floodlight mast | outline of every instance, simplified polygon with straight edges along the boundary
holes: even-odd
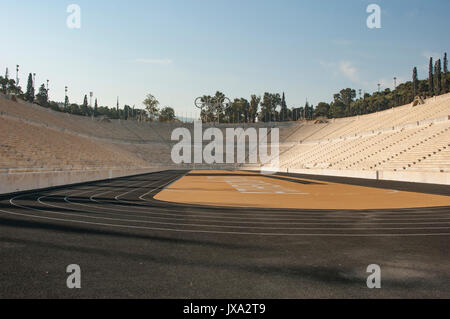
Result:
[[[68,94],[68,88],[69,87],[65,86],[65,97],[64,104],[66,109],[68,107],[67,103],[68,97],[67,92]]]
[[[19,85],[19,67],[21,66],[17,65],[16,66],[16,85],[17,89]]]

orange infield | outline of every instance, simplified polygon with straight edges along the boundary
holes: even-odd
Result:
[[[301,178],[274,175],[274,178],[251,172],[236,172],[212,170],[210,171],[192,171],[187,175],[169,186],[154,197],[157,200],[169,202],[200,205],[235,207],[277,208],[288,209],[343,209],[347,210],[386,209],[450,206],[450,196],[445,196],[401,191],[368,187],[334,183]]]

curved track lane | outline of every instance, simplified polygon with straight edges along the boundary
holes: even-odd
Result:
[[[6,197],[0,203],[0,238],[3,268],[11,270],[13,277],[7,270],[0,278],[9,284],[0,288],[0,296],[39,296],[98,297],[103,296],[134,297],[333,297],[390,297],[394,296],[413,297],[449,297],[448,245],[450,241],[450,211],[449,207],[375,211],[371,210],[359,211],[267,210],[246,208],[202,207],[161,202],[153,199],[154,195],[188,172],[168,171],[157,173],[86,184]],[[36,271],[49,268],[63,278],[65,264],[85,264],[92,272],[92,284],[77,292],[67,290],[62,283],[56,284],[56,278],[40,285],[49,289],[38,288],[37,279],[35,289],[23,290],[31,263],[39,265]],[[365,287],[366,267],[374,263],[380,264],[387,274],[387,288],[375,292]],[[120,280],[122,289],[115,289],[104,283],[107,277],[108,282]],[[156,269],[142,269],[135,262],[147,263],[150,255],[150,262]],[[62,249],[65,261],[58,261]],[[136,267],[142,271],[129,272]],[[41,254],[34,251],[36,245]]]

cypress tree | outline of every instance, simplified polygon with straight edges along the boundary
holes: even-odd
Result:
[[[443,74],[442,87],[443,93],[447,93],[448,91],[448,81],[447,77],[448,69],[448,64],[447,53],[444,54],[443,70]]]
[[[429,64],[429,80],[428,78],[429,86],[429,95],[432,96],[434,95],[434,84],[433,67],[433,59],[431,56]]]
[[[98,114],[98,106],[97,97],[95,100],[94,112],[94,116],[97,116]]]
[[[417,69],[418,68],[414,67],[413,72],[413,85],[414,95],[414,99],[417,96],[418,92],[418,78]]]
[[[44,84],[43,83],[39,89],[39,93],[36,96],[37,103],[42,106],[45,107],[49,106],[48,105],[48,94],[47,89],[46,89]]]
[[[69,104],[69,100],[68,96],[65,96],[64,108],[66,112],[68,112]]]
[[[434,82],[435,88],[435,95],[437,96],[441,94],[441,61],[440,59],[436,61],[435,66],[435,84]]]
[[[84,96],[83,106],[82,104],[82,109],[83,115],[88,115],[88,102],[87,95]]]
[[[287,106],[285,97],[285,93],[283,92],[282,96],[281,107],[281,121],[286,121],[290,120],[288,118]]]
[[[25,95],[25,99],[30,102],[34,102],[35,94],[35,90],[33,84],[33,78],[31,73],[30,72],[28,79],[27,86],[27,90]]]

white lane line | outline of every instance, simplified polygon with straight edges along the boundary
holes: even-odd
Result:
[[[226,220],[223,222],[228,222],[228,220],[239,220],[252,222],[252,220],[266,220],[267,222],[271,221],[272,223],[281,224],[280,221],[292,221],[286,224],[290,224],[300,221],[316,221],[329,220],[331,218],[339,218],[340,221],[344,220],[361,223],[360,220],[365,218],[363,217],[356,217],[352,218],[348,216],[346,217],[325,216],[313,218],[308,218],[292,216],[294,218],[263,218],[260,216],[244,217],[224,216],[218,217],[215,213],[204,215],[200,214],[200,215],[194,213],[188,216],[195,218],[198,217],[203,218]],[[398,219],[392,218],[370,218],[371,223],[381,221],[402,221],[406,219],[407,221],[416,220],[423,220],[430,224],[430,220],[446,220],[450,218],[443,217],[429,218],[410,218],[406,215],[405,218]],[[181,214],[171,213],[155,213],[147,211],[132,211],[129,206],[113,204],[116,206],[120,206],[125,208],[129,211],[151,215],[158,215],[179,217],[180,216],[186,217],[187,215],[185,211],[181,212]],[[124,211],[121,209],[116,209],[105,207],[101,207],[73,202],[69,202],[69,203],[98,209],[111,210],[122,212]],[[400,224],[426,224],[424,223],[397,223]],[[446,222],[440,222],[437,224],[446,224]],[[384,224],[395,224],[393,223],[381,223]],[[329,224],[338,224],[334,222]],[[111,203],[105,202],[106,205]],[[212,214],[212,218],[208,216]],[[151,209],[151,206],[146,207]],[[163,217],[156,217],[160,219]],[[17,196],[18,199],[21,196]],[[298,224],[304,224],[303,222]],[[322,222],[317,224],[322,224]],[[21,195],[26,196],[28,195]]]
[[[192,231],[188,230],[152,228],[147,227],[135,226],[130,226],[110,224],[96,223],[80,221],[75,220],[57,219],[48,217],[32,215],[21,214],[9,212],[6,211],[6,213],[31,217],[32,218],[41,218],[57,220],[88,224],[92,224],[108,226],[116,227],[141,229],[145,229],[162,230],[179,232],[212,233],[237,234],[249,235],[278,236],[317,236],[340,237],[344,236],[357,237],[365,236],[363,237],[374,236],[378,237],[381,236],[409,236],[446,236],[450,235],[450,234],[385,234],[271,234],[258,233],[230,232],[225,232],[197,231]],[[14,197],[10,201],[11,204],[15,206],[20,206],[13,203]],[[22,206],[22,208],[34,210],[31,208]],[[79,215],[75,215],[79,217]]]
[[[14,198],[9,201],[15,206],[30,210],[66,216],[73,216],[81,218],[88,218],[100,220],[105,220],[125,222],[136,223],[154,224],[165,225],[180,226],[203,227],[224,228],[228,228],[255,229],[278,230],[332,230],[345,231],[349,230],[353,231],[358,230],[384,230],[382,231],[391,230],[435,230],[450,229],[450,227],[416,227],[388,228],[383,227],[381,228],[372,227],[362,228],[347,227],[349,228],[318,228],[304,227],[298,228],[272,227],[238,226],[211,225],[197,224],[176,223],[156,222],[141,220],[136,220],[116,218],[111,218],[96,216],[92,216],[69,213],[57,212],[27,207],[13,203]],[[38,198],[38,202],[43,204],[40,200],[43,196]],[[47,205],[49,206],[58,207],[54,205]],[[35,215],[27,215],[30,216],[37,216]]]
[[[435,215],[439,216],[444,214],[440,212],[436,213],[424,213],[416,211],[411,212],[404,209],[406,211],[398,213],[381,212],[377,211],[375,215],[383,215],[386,217],[392,217],[388,219],[381,219],[379,218],[375,220],[391,220],[393,216],[402,215],[409,214],[407,215],[413,214],[417,216],[422,215],[429,217]],[[292,216],[294,213],[298,218],[298,216],[310,215],[315,214],[324,213],[324,210],[320,210],[311,212],[304,212],[300,215],[298,211],[293,210],[291,213],[285,213],[287,214],[279,213],[275,215],[261,212],[260,215],[263,216]],[[153,207],[152,210],[163,212],[176,212],[185,214],[190,211],[183,210],[183,211],[171,209],[157,208]],[[345,214],[338,212],[326,212],[326,214],[334,214],[333,218],[341,218],[340,214],[342,214],[344,218],[351,220],[352,219],[347,211]],[[252,216],[257,216],[257,213],[246,214],[227,212],[227,215]],[[358,212],[359,216],[353,219],[358,219],[363,217],[366,215],[371,215],[375,213],[353,211],[351,212]],[[139,205],[142,207],[135,207],[135,209],[146,209],[152,206],[150,206],[133,203],[135,205]],[[436,207],[425,207],[424,210],[432,210]],[[111,185],[110,189],[120,187],[120,185]],[[217,215],[217,213],[200,213],[206,215]],[[100,194],[93,195],[93,197],[98,196],[104,194],[104,192]],[[124,181],[125,187],[130,181]],[[111,203],[96,201],[100,203],[110,204]],[[79,203],[70,202],[68,203],[83,205]],[[88,207],[96,207],[98,206],[84,205]],[[127,207],[129,206],[118,205],[117,206]],[[309,195],[307,192],[302,195]],[[113,181],[108,181],[109,184]],[[82,194],[87,192],[83,192],[78,195]],[[329,216],[325,216],[327,217],[322,218],[329,218]],[[110,191],[105,193],[108,193],[115,190]],[[409,218],[404,217],[409,220],[411,219]],[[398,220],[404,220],[402,219],[395,219]],[[190,172],[188,172],[184,175],[186,175]],[[213,178],[212,176],[207,178]],[[90,190],[86,191],[90,193]],[[440,219],[439,217],[434,219]],[[420,220],[426,220],[425,218]],[[139,211],[135,211],[138,213]]]
[[[323,222],[288,222],[284,223],[272,222],[256,222],[250,221],[246,222],[242,221],[225,221],[206,219],[200,219],[196,218],[197,221],[204,222],[213,222],[217,223],[238,224],[240,225],[245,224],[259,224],[263,225],[267,224],[272,225],[331,225],[335,226],[339,225],[344,226],[351,226],[356,224],[361,225],[374,225],[374,223],[362,223],[357,221],[349,223]],[[450,224],[450,220],[449,222],[437,222],[415,223],[377,223],[377,225],[433,225]],[[136,217],[140,217],[153,219],[174,220],[185,220],[185,216],[172,218],[166,217],[157,217],[138,215],[130,214],[126,211],[126,216]],[[124,210],[113,209],[117,211],[121,212],[121,214],[109,212],[101,212],[89,210],[85,210],[85,212],[96,213],[98,214],[118,216],[123,216]],[[65,209],[65,207],[54,205],[39,201],[41,204],[48,206],[63,209]],[[86,215],[74,214],[70,214],[72,215],[82,217],[86,217]],[[418,229],[426,229],[425,227],[417,228]],[[98,208],[102,209],[106,209],[108,208],[98,207]],[[93,205],[89,207],[96,208]],[[49,211],[40,210],[44,212],[48,212]],[[147,215],[144,211],[142,213]],[[403,227],[398,229],[404,229]],[[29,207],[23,206],[27,208]],[[190,218],[193,216],[189,216]]]
[[[292,216],[292,218],[265,218],[261,216],[248,215],[252,217],[217,216],[217,213],[207,213],[199,214],[194,213],[188,216],[191,217],[197,217],[214,219],[237,220],[255,220],[280,221],[315,221],[328,220],[332,218],[341,220],[346,220],[360,223],[360,220],[366,218],[364,216],[356,217],[347,216],[343,217],[330,216],[314,217],[316,218],[308,217],[304,217]],[[129,206],[123,205],[119,205],[113,204],[116,206],[127,208],[128,211],[139,213],[144,213],[150,215],[155,215],[172,216],[176,217],[180,216],[187,217],[186,211],[174,211],[174,213],[157,213],[151,212],[147,209],[153,207],[149,206],[145,207],[146,211],[137,211],[131,210]],[[433,218],[429,217],[425,218],[411,218],[405,215],[405,218],[379,218],[375,217],[370,218],[371,222],[385,221],[422,220],[426,221],[435,220],[450,219],[446,217],[439,217]],[[82,206],[98,209],[111,210],[123,212],[123,210],[100,206],[95,206],[73,202],[68,202],[70,203]],[[100,204],[113,205],[112,203],[96,201]],[[416,223],[420,225],[425,223]],[[125,201],[119,201],[121,202],[128,203]],[[145,208],[143,207],[135,207],[138,208]],[[127,202],[134,204],[133,202]],[[385,224],[391,224],[390,222]]]
[[[102,223],[98,223],[75,220],[56,218],[41,216],[23,214],[0,210],[2,212],[11,215],[26,217],[37,219],[41,219],[81,224],[111,227],[116,228],[134,229],[158,231],[167,232],[188,233],[218,234],[229,235],[261,236],[270,237],[423,237],[450,236],[450,233],[437,233],[425,234],[421,233],[407,234],[329,234],[325,233],[313,234],[297,234],[275,233],[262,233],[240,232],[213,231],[201,230],[189,230],[181,229],[159,228],[140,226],[123,225]]]
[[[175,181],[185,176],[186,174],[183,176],[178,176],[172,179],[168,182],[155,188],[152,190],[138,197],[142,200],[148,202],[150,201],[144,198],[144,197],[154,192],[155,190],[162,189],[168,185],[173,183]],[[121,201],[121,202],[125,202],[130,203],[126,201]]]
[[[137,223],[152,224],[176,226],[183,227],[187,226],[194,227],[204,227],[237,229],[254,229],[277,230],[329,230],[344,231],[367,230],[371,231],[376,230],[381,230],[385,231],[394,230],[439,230],[450,229],[450,227],[416,227],[402,228],[398,227],[394,228],[384,228],[367,227],[359,228],[349,227],[345,228],[315,227],[270,227],[248,226],[240,226],[218,225],[202,224],[180,223],[157,222],[142,220],[137,220],[116,218],[98,217],[96,216],[82,215],[70,213],[57,212],[31,208],[18,205],[21,207],[30,210],[66,216],[71,216],[101,220],[117,221],[122,222]],[[27,216],[40,217],[42,216],[31,215]],[[49,206],[57,207],[58,206],[48,205]]]

